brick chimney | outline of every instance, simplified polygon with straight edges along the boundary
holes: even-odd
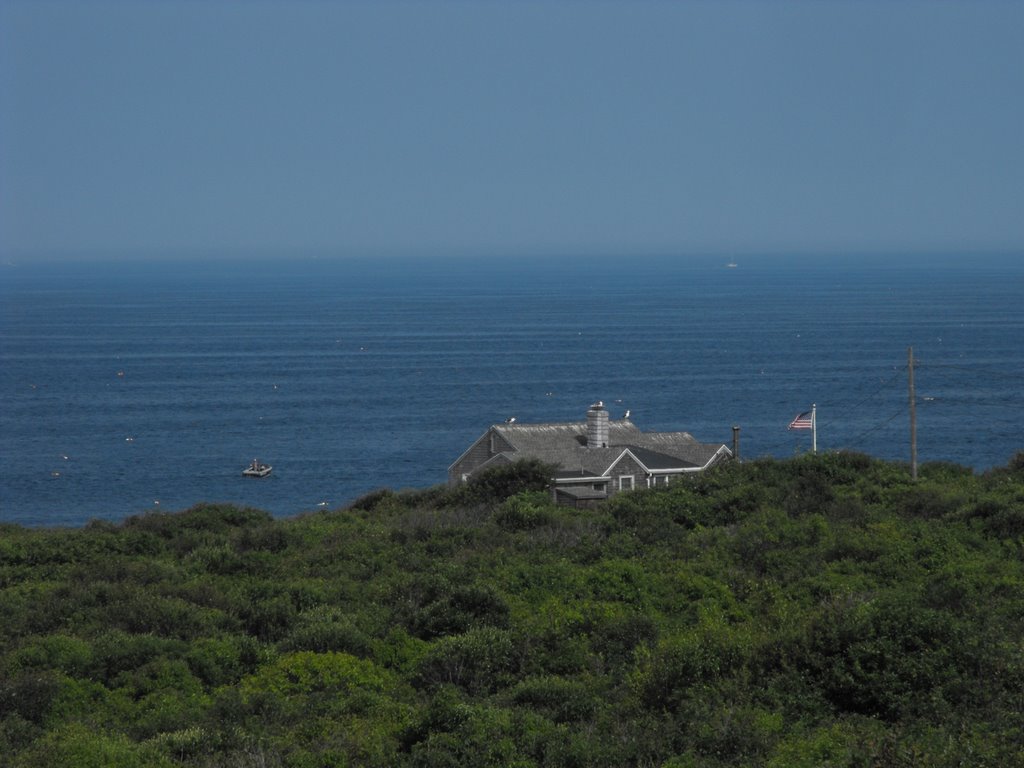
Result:
[[[608,447],[609,435],[609,413],[604,407],[603,401],[598,401],[590,406],[587,413],[587,448],[603,448]]]

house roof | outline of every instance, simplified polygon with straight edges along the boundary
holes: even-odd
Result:
[[[558,494],[571,498],[578,501],[591,500],[602,500],[607,498],[607,492],[603,490],[595,490],[588,488],[560,488],[556,490]]]
[[[627,446],[631,453],[646,467],[650,470],[663,470],[701,466],[707,461],[700,463],[687,459],[636,446]],[[697,458],[691,450],[691,458]],[[716,446],[705,446],[712,449],[716,449]],[[708,457],[715,452],[713,451]]]
[[[562,468],[559,477],[585,476],[596,477],[604,475],[621,456],[626,449],[649,470],[658,471],[694,469],[707,466],[725,447],[721,444],[703,444],[685,432],[644,433],[628,419],[608,421],[608,447],[587,448],[587,422],[575,422],[528,424],[515,423],[494,425],[490,429],[504,439],[514,450],[504,452],[508,458],[533,458]]]

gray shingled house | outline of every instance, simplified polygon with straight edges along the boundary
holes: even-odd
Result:
[[[686,432],[641,432],[627,417],[611,421],[602,401],[589,406],[585,422],[522,424],[514,422],[493,425],[464,452],[449,468],[448,481],[450,486],[465,482],[477,471],[523,459],[536,459],[559,468],[552,480],[555,500],[563,504],[582,506],[605,498],[619,491],[669,484],[672,477],[703,471],[721,461],[731,458],[733,454],[726,445],[701,443]]]

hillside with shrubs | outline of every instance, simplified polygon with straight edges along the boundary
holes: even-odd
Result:
[[[132,517],[119,524],[95,521],[77,530],[0,526],[0,764],[18,768],[150,766],[249,767],[601,767],[1015,766],[1024,762],[1024,454],[985,474],[950,464],[925,464],[914,483],[905,467],[851,453],[730,464],[662,488],[624,493],[593,510],[552,506],[543,465],[523,463],[489,473],[465,487],[371,493],[346,509],[277,520],[257,510],[218,505]]]

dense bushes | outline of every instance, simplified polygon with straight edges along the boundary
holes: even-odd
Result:
[[[119,525],[95,521],[79,531],[0,527],[0,754],[5,765],[303,766],[743,766],[1024,765],[1018,699],[1024,684],[1024,454],[982,476],[952,464],[926,464],[913,484],[902,467],[853,453],[735,464],[663,488],[620,495],[597,510],[555,508],[545,490],[549,469],[536,463],[499,467],[461,488],[374,492],[347,509],[276,522],[262,512],[220,505],[135,517]]]

